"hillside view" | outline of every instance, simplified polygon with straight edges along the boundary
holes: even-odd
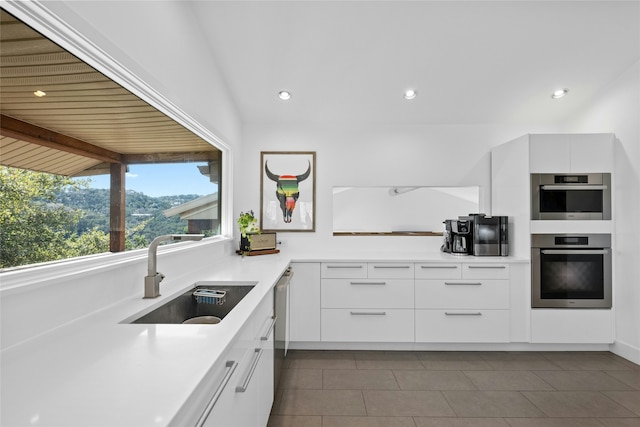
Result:
[[[163,211],[172,207],[183,204],[201,196],[193,194],[153,197],[129,189],[126,193],[125,221],[127,229],[133,229],[141,225],[142,227],[136,234],[143,236],[148,244],[159,235],[175,233],[186,233],[187,221],[180,219],[178,215],[168,218],[163,215]],[[109,190],[103,189],[84,188],[71,191],[61,191],[56,196],[56,201],[68,208],[82,211],[82,215],[79,220],[74,231],[80,235],[95,229],[109,233]]]

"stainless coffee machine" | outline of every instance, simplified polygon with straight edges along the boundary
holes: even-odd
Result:
[[[451,220],[444,220],[445,230],[443,234],[443,244],[441,248],[442,251],[456,255],[473,255],[473,222],[468,219],[463,219]]]

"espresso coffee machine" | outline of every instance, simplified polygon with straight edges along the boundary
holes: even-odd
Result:
[[[463,219],[451,220],[444,220],[445,230],[443,234],[443,244],[441,248],[442,251],[456,255],[473,255],[473,222],[468,219]]]
[[[469,214],[469,216],[460,218],[468,219],[472,222],[473,246],[472,253],[476,256],[508,256],[508,216],[489,216],[479,213],[477,214]]]

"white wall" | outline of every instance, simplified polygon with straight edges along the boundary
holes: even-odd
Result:
[[[640,256],[638,255],[640,247],[640,186],[640,60],[624,73],[569,122],[563,130],[567,132],[612,132],[616,134],[618,141],[615,158],[615,199],[617,203],[614,215],[615,227],[615,261],[614,269],[615,289],[614,304],[616,312],[616,344],[612,347],[614,351],[640,364]]]
[[[398,237],[332,236],[332,186],[421,186],[481,186],[481,208],[490,209],[490,148],[530,132],[555,132],[555,128],[532,125],[513,126],[495,125],[465,125],[405,126],[381,125],[368,127],[356,126],[327,126],[323,127],[260,125],[246,125],[243,129],[243,142],[240,153],[242,164],[236,174],[235,214],[248,209],[260,212],[260,151],[316,151],[316,233],[279,233],[278,237],[291,249],[331,248],[338,250],[378,251],[383,250],[438,251],[441,243],[440,237]]]

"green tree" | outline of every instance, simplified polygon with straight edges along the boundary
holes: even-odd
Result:
[[[68,240],[82,213],[55,202],[55,195],[64,190],[77,189],[87,184],[81,181],[74,181],[67,177],[0,166],[0,268],[29,264],[66,258],[70,256]]]

